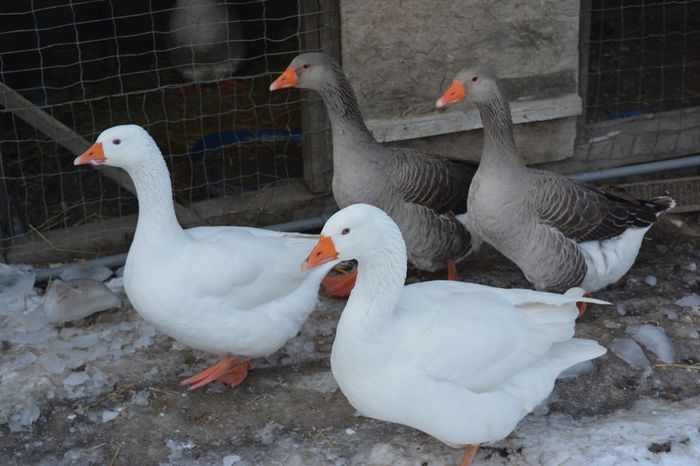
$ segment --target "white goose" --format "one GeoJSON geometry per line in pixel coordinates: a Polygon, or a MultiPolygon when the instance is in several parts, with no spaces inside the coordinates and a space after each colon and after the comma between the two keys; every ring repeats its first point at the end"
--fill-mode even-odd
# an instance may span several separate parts
{"type": "Polygon", "coordinates": [[[479,110],[484,128],[484,142],[480,164],[469,190],[468,206],[473,228],[490,244],[518,265],[537,290],[561,292],[572,287],[582,287],[588,292],[593,292],[617,281],[631,268],[639,251],[645,233],[662,213],[675,206],[674,200],[665,196],[647,200],[622,198],[554,173],[527,167],[514,141],[510,108],[495,74],[489,67],[483,65],[463,69],[435,105],[441,107],[468,99],[474,102],[479,110]]]}
{"type": "Polygon", "coordinates": [[[406,270],[406,247],[397,225],[380,209],[364,204],[356,204],[339,211],[324,226],[318,243],[301,268],[308,269],[338,260],[356,259],[359,263],[357,281],[339,321],[331,357],[332,372],[342,391],[354,407],[365,416],[407,425],[423,431],[454,447],[466,447],[462,465],[469,464],[479,444],[503,439],[513,430],[519,420],[550,394],[557,376],[568,367],[604,354],[606,350],[593,341],[573,338],[577,301],[603,302],[581,297],[584,290],[574,288],[563,295],[520,289],[502,289],[453,281],[432,281],[403,286],[406,270]]]}
{"type": "Polygon", "coordinates": [[[195,348],[227,356],[214,366],[183,382],[195,388],[215,380],[237,386],[246,377],[251,358],[267,356],[278,350],[296,334],[315,306],[321,280],[333,264],[329,264],[311,273],[300,272],[299,265],[315,242],[318,236],[279,232],[245,227],[200,227],[183,230],[175,215],[170,178],[164,159],[154,140],[139,126],[125,125],[111,128],[103,132],[92,147],[75,160],[75,164],[101,164],[123,168],[132,177],[139,203],[139,216],[134,238],[129,251],[124,272],[124,288],[135,310],[160,330],[179,341],[195,348]]]}

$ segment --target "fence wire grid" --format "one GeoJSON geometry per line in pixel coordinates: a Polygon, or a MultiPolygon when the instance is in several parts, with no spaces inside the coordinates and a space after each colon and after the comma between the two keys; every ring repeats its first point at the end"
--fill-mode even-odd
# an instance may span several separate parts
{"type": "Polygon", "coordinates": [[[691,107],[700,105],[700,12],[700,0],[592,0],[590,5],[589,64],[587,82],[586,121],[593,122],[618,119],[691,107]]]}
{"type": "MultiPolygon", "coordinates": [[[[269,84],[302,48],[302,35],[321,33],[321,29],[304,29],[306,24],[329,24],[325,21],[304,21],[334,14],[323,2],[275,0],[21,0],[0,4],[0,80],[91,143],[104,129],[117,124],[134,123],[146,127],[160,147],[170,168],[176,202],[185,205],[264,187],[303,176],[301,133],[301,97],[299,92],[269,93],[269,84]],[[189,18],[208,25],[209,30],[223,32],[223,36],[202,39],[225,52],[208,64],[226,65],[226,56],[241,56],[240,67],[231,73],[230,67],[220,66],[213,72],[195,74],[190,47],[179,41],[194,34],[189,18]],[[202,7],[215,13],[206,15],[202,7]]],[[[0,252],[4,252],[27,235],[135,214],[138,205],[133,195],[96,171],[72,166],[74,155],[33,127],[4,109],[0,109],[0,252]]]]}

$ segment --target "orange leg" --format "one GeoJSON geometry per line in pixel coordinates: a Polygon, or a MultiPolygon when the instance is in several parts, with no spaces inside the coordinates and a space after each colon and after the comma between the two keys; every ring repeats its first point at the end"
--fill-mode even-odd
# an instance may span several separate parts
{"type": "Polygon", "coordinates": [[[457,281],[461,280],[461,278],[457,270],[454,260],[449,259],[447,262],[448,276],[448,280],[452,280],[457,281]]]}
{"type": "MultiPolygon", "coordinates": [[[[580,319],[585,313],[586,312],[588,303],[586,302],[577,302],[576,305],[579,311],[579,315],[578,315],[577,319],[580,319]]],[[[587,293],[582,296],[586,297],[588,297],[591,295],[587,293]]]]}
{"type": "Polygon", "coordinates": [[[217,380],[223,383],[233,386],[239,385],[246,378],[248,370],[252,365],[250,359],[233,356],[227,356],[214,365],[205,369],[199,373],[181,382],[182,385],[191,385],[187,390],[192,390],[203,386],[213,381],[217,380]]]}
{"type": "Polygon", "coordinates": [[[459,466],[470,466],[471,462],[475,455],[479,447],[478,445],[476,446],[469,444],[465,446],[465,453],[461,462],[459,466]]]}
{"type": "MultiPolygon", "coordinates": [[[[330,274],[325,277],[322,282],[323,291],[327,296],[341,298],[345,298],[349,296],[355,284],[357,273],[357,267],[354,263],[352,267],[349,271],[343,271],[340,273],[330,274]]],[[[332,270],[337,270],[340,268],[337,267],[332,270]]]]}

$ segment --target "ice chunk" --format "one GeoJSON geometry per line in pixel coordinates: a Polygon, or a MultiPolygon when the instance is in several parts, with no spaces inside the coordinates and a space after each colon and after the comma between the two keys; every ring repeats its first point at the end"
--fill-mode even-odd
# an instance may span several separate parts
{"type": "Polygon", "coordinates": [[[51,322],[60,323],[81,319],[100,311],[120,307],[121,303],[119,296],[112,292],[101,282],[89,278],[72,280],[65,282],[55,281],[44,297],[43,305],[47,316],[51,322]]]}
{"type": "Polygon", "coordinates": [[[109,268],[100,266],[92,266],[84,264],[73,264],[68,266],[60,273],[60,277],[63,281],[67,281],[80,278],[88,278],[102,282],[112,276],[112,272],[109,268]]]}
{"type": "Polygon", "coordinates": [[[32,268],[28,266],[8,265],[0,263],[0,315],[22,310],[26,309],[26,297],[32,293],[35,280],[35,275],[32,268]]]}
{"type": "Polygon", "coordinates": [[[39,358],[39,363],[43,368],[52,373],[57,374],[61,374],[65,369],[66,365],[65,361],[60,358],[54,353],[43,353],[39,358]]]}
{"type": "Polygon", "coordinates": [[[232,466],[232,465],[240,462],[242,458],[240,456],[236,455],[228,455],[223,458],[223,466],[232,466]]]}
{"type": "Polygon", "coordinates": [[[651,351],[662,361],[666,363],[675,363],[676,355],[675,349],[671,340],[667,335],[663,328],[652,325],[634,325],[626,327],[626,333],[639,343],[651,351]]]}
{"type": "Polygon", "coordinates": [[[691,307],[700,306],[700,296],[694,293],[692,293],[676,301],[675,300],[675,304],[680,306],[687,307],[691,307]]]}
{"type": "Polygon", "coordinates": [[[610,343],[609,348],[614,354],[634,368],[643,371],[643,375],[646,379],[652,372],[651,365],[649,361],[644,354],[640,346],[631,338],[616,338],[610,343]]]}
{"type": "Polygon", "coordinates": [[[350,436],[355,434],[356,432],[357,431],[352,428],[346,428],[345,431],[346,435],[350,436]]]}
{"type": "Polygon", "coordinates": [[[147,407],[149,404],[150,391],[146,390],[138,391],[133,394],[131,399],[131,403],[135,404],[135,405],[143,407],[147,407]]]}
{"type": "Polygon", "coordinates": [[[103,410],[102,415],[102,422],[105,423],[111,421],[115,419],[119,416],[120,412],[120,410],[103,410]]]}
{"type": "Polygon", "coordinates": [[[99,339],[98,335],[95,332],[90,334],[78,335],[73,338],[70,343],[74,348],[84,349],[92,347],[96,345],[99,339]]]}
{"type": "Polygon", "coordinates": [[[676,311],[668,309],[669,310],[665,310],[666,316],[669,320],[674,321],[678,320],[678,315],[676,311]]]}
{"type": "Polygon", "coordinates": [[[645,283],[650,286],[656,286],[657,282],[657,278],[655,276],[651,275],[650,275],[646,277],[645,278],[645,283]]]}
{"type": "Polygon", "coordinates": [[[690,262],[686,268],[686,269],[692,272],[698,271],[697,270],[697,264],[694,262],[690,262]]]}
{"type": "Polygon", "coordinates": [[[41,305],[29,312],[24,315],[24,330],[27,332],[35,332],[40,330],[44,328],[48,323],[48,319],[41,305]]]}
{"type": "Polygon", "coordinates": [[[82,384],[89,380],[90,376],[84,372],[74,372],[63,380],[63,384],[66,386],[77,386],[82,384]]]}
{"type": "Polygon", "coordinates": [[[616,310],[618,314],[622,316],[626,315],[626,310],[624,305],[622,304],[617,304],[616,306],[616,310]]]}
{"type": "Polygon", "coordinates": [[[558,379],[574,378],[584,374],[589,373],[595,370],[595,366],[593,362],[589,360],[577,364],[567,369],[558,375],[558,379]]]}
{"type": "Polygon", "coordinates": [[[25,430],[31,426],[40,416],[40,409],[35,403],[31,403],[23,407],[18,413],[11,416],[8,425],[11,432],[17,432],[25,430]]]}

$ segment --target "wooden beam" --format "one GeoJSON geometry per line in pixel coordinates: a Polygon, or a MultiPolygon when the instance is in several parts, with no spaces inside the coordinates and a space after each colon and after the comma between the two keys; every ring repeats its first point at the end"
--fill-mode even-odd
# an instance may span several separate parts
{"type": "MultiPolygon", "coordinates": [[[[4,83],[0,82],[0,105],[21,119],[41,132],[76,156],[81,154],[90,147],[91,143],[79,135],[70,128],[50,115],[4,83]]],[[[115,182],[123,188],[135,195],[136,191],[130,178],[127,173],[120,169],[106,166],[97,166],[101,174],[115,182]]],[[[178,218],[188,220],[192,215],[187,208],[177,203],[175,207],[178,218]]]]}
{"type": "MultiPolygon", "coordinates": [[[[422,116],[399,119],[371,119],[366,122],[368,127],[378,141],[383,142],[399,141],[460,132],[482,128],[481,120],[477,109],[473,106],[465,106],[464,110],[430,114],[422,116]]],[[[580,97],[574,93],[558,97],[528,101],[519,101],[511,102],[512,117],[514,124],[518,124],[551,120],[579,115],[582,110],[580,97]]]]}
{"type": "MultiPolygon", "coordinates": [[[[319,195],[311,193],[303,182],[289,182],[279,186],[222,198],[213,199],[192,204],[194,215],[190,221],[182,222],[184,228],[200,225],[196,218],[206,218],[208,224],[262,226],[319,216],[337,210],[331,194],[319,195]]],[[[131,243],[138,216],[134,214],[115,219],[110,219],[78,226],[46,232],[41,234],[36,232],[16,240],[6,254],[6,262],[41,264],[52,262],[64,262],[92,258],[126,251],[131,243]]]]}

